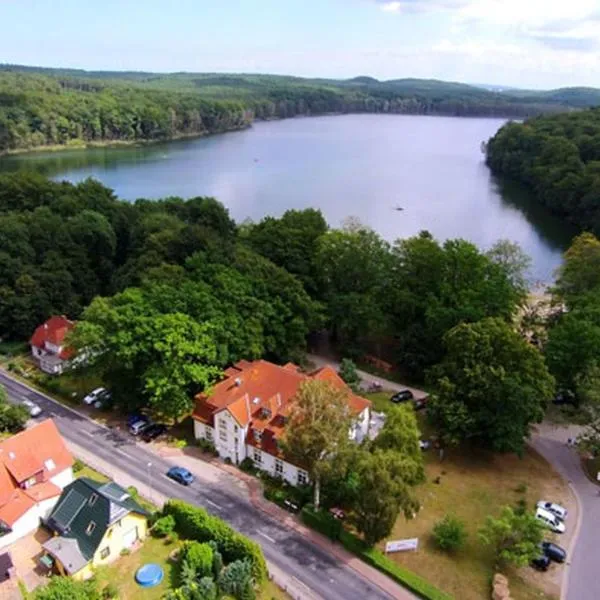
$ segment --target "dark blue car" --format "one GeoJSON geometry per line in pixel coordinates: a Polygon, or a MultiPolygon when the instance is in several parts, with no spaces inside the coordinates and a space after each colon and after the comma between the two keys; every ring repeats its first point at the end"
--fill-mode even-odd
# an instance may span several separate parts
{"type": "Polygon", "coordinates": [[[191,472],[184,468],[175,466],[169,469],[167,473],[167,476],[180,484],[188,486],[192,484],[194,480],[194,477],[191,472]]]}

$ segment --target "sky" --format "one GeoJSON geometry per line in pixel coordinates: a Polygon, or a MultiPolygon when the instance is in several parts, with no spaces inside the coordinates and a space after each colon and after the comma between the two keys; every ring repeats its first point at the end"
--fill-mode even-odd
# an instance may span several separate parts
{"type": "Polygon", "coordinates": [[[314,77],[347,78],[366,74],[383,80],[412,77],[541,89],[580,85],[600,87],[600,0],[169,0],[0,0],[0,62],[41,66],[109,70],[224,72],[258,72],[314,77]]]}

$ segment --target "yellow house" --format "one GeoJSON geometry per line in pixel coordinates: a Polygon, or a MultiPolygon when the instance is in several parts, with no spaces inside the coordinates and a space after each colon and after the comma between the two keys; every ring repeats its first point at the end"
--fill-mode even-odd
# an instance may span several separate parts
{"type": "Polygon", "coordinates": [[[108,563],[118,558],[123,550],[129,549],[146,537],[148,513],[135,501],[125,489],[112,482],[102,483],[86,478],[81,478],[74,481],[64,489],[57,503],[44,524],[56,535],[43,544],[44,549],[51,558],[59,573],[81,580],[89,578],[93,575],[95,567],[108,563]]]}

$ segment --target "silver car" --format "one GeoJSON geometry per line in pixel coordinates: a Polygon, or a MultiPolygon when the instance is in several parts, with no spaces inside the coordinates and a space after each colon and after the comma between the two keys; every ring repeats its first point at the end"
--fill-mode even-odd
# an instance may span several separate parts
{"type": "Polygon", "coordinates": [[[26,407],[29,412],[30,416],[34,418],[39,416],[42,412],[42,410],[39,405],[35,404],[33,401],[29,400],[24,400],[22,403],[23,406],[26,407]]]}

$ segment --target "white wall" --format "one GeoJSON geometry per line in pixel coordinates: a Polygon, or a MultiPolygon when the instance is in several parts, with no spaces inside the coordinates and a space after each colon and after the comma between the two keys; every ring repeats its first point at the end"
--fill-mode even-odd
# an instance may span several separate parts
{"type": "Polygon", "coordinates": [[[12,532],[4,536],[0,537],[0,548],[6,547],[35,530],[40,526],[42,518],[47,518],[60,497],[56,497],[43,501],[32,508],[13,524],[12,532]]]}
{"type": "Polygon", "coordinates": [[[53,477],[51,477],[50,481],[62,489],[68,485],[73,481],[73,474],[72,467],[69,467],[53,477]]]}
{"type": "MultiPolygon", "coordinates": [[[[273,476],[277,476],[281,477],[294,486],[298,485],[298,473],[299,469],[295,466],[283,460],[281,462],[283,466],[283,473],[277,473],[276,468],[276,463],[277,459],[272,455],[262,451],[260,451],[261,461],[260,463],[255,462],[256,467],[267,472],[273,476]]],[[[255,448],[251,445],[247,445],[246,448],[247,455],[254,460],[255,453],[254,455],[255,448]]]]}
{"type": "Polygon", "coordinates": [[[214,442],[215,446],[218,451],[221,458],[229,458],[233,463],[238,464],[246,457],[245,442],[247,432],[247,428],[241,427],[228,410],[225,409],[215,414],[214,442]]]}

